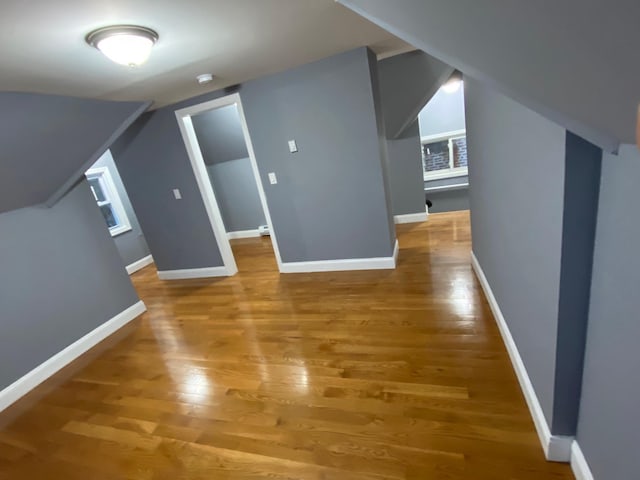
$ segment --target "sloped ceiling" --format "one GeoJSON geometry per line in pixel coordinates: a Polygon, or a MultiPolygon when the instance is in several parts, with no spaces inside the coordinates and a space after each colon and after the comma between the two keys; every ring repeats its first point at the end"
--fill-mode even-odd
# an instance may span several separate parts
{"type": "Polygon", "coordinates": [[[89,0],[2,0],[0,20],[0,90],[33,92],[123,101],[154,100],[154,107],[171,104],[194,96],[234,85],[269,74],[285,70],[362,46],[370,46],[378,55],[408,51],[406,43],[331,0],[89,0]],[[146,26],[157,31],[160,36],[147,63],[134,69],[115,64],[85,42],[85,36],[94,29],[115,24],[134,24],[146,26]],[[203,87],[194,78],[201,73],[214,73],[215,81],[203,87]]]}
{"type": "Polygon", "coordinates": [[[239,115],[236,104],[192,116],[192,123],[197,136],[205,163],[210,165],[248,157],[249,156],[239,115]]]}
{"type": "Polygon", "coordinates": [[[41,203],[53,204],[71,188],[82,176],[85,170],[97,160],[117,137],[148,107],[148,103],[134,102],[115,102],[48,95],[7,92],[0,92],[0,213],[41,203]]]}
{"type": "Polygon", "coordinates": [[[512,0],[508,2],[493,0],[337,0],[391,33],[460,70],[465,74],[478,79],[590,141],[610,151],[616,150],[619,143],[634,143],[635,116],[640,96],[640,63],[637,58],[640,41],[640,2],[629,0],[606,2],[599,0],[512,0]]]}
{"type": "Polygon", "coordinates": [[[392,139],[398,138],[409,125],[413,124],[422,109],[435,94],[443,83],[450,77],[454,69],[448,65],[421,51],[414,51],[378,61],[378,69],[380,89],[387,138],[392,139]]]}

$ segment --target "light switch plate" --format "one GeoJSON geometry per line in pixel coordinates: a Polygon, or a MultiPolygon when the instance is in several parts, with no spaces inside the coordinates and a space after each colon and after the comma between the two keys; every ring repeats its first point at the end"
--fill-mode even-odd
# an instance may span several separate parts
{"type": "Polygon", "coordinates": [[[277,184],[277,178],[275,173],[273,172],[269,173],[268,172],[268,177],[271,185],[277,184]]]}
{"type": "Polygon", "coordinates": [[[176,200],[178,200],[182,199],[181,193],[179,189],[173,189],[173,194],[176,200]]]}
{"type": "Polygon", "coordinates": [[[298,150],[297,145],[295,140],[289,140],[288,143],[290,153],[294,153],[298,152],[298,150]]]}

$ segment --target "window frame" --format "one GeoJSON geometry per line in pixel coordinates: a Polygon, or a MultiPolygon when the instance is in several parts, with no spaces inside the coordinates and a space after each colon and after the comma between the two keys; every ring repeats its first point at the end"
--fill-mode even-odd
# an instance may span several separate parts
{"type": "Polygon", "coordinates": [[[107,226],[112,238],[132,230],[131,224],[127,215],[125,209],[114,182],[111,173],[107,167],[95,167],[85,172],[86,179],[98,179],[103,190],[106,200],[102,202],[98,201],[95,193],[91,190],[98,206],[110,205],[116,217],[118,224],[112,228],[107,226]]]}
{"type": "Polygon", "coordinates": [[[453,145],[452,141],[456,139],[466,137],[466,129],[446,132],[440,134],[424,136],[421,137],[421,156],[424,155],[424,145],[447,140],[449,147],[449,168],[430,172],[424,172],[424,164],[422,165],[424,181],[428,181],[451,178],[459,177],[468,175],[468,167],[454,167],[454,158],[453,145]]]}

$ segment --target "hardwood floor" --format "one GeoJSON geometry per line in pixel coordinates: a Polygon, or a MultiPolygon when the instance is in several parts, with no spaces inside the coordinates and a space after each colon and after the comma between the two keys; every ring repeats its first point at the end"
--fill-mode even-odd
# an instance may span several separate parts
{"type": "Polygon", "coordinates": [[[567,465],[546,462],[495,322],[470,267],[470,232],[468,212],[432,215],[427,223],[397,226],[400,245],[399,265],[396,271],[376,271],[278,275],[269,239],[234,240],[233,247],[241,273],[232,278],[167,282],[158,280],[152,265],[131,277],[148,310],[142,319],[97,353],[41,387],[0,416],[0,480],[112,479],[163,480],[259,479],[370,480],[415,479],[533,480],[573,478],[567,465]]]}

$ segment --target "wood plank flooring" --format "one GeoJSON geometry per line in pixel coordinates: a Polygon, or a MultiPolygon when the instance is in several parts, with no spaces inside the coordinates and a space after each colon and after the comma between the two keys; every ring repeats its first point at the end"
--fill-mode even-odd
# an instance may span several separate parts
{"type": "Polygon", "coordinates": [[[573,479],[568,466],[546,462],[494,320],[470,267],[470,229],[468,212],[432,215],[427,223],[397,226],[400,249],[398,270],[278,275],[269,239],[247,239],[232,242],[240,273],[233,278],[166,282],[158,280],[152,265],[131,277],[148,310],[143,318],[0,415],[0,480],[110,479],[161,480],[238,479],[304,480],[499,479],[516,480],[573,479]]]}

